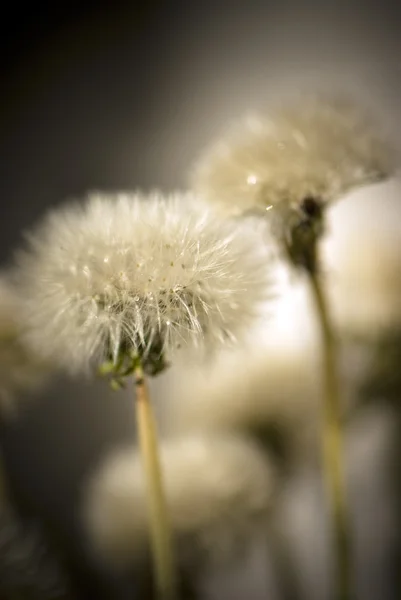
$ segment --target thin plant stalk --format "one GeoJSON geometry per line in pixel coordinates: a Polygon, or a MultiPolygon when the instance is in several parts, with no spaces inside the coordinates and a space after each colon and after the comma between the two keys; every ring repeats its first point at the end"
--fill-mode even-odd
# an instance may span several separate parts
{"type": "Polygon", "coordinates": [[[335,582],[336,588],[336,599],[341,600],[349,600],[353,597],[351,589],[350,540],[349,518],[348,514],[344,468],[344,444],[341,417],[340,387],[337,369],[337,345],[331,322],[328,306],[321,280],[317,273],[308,273],[322,335],[323,375],[323,429],[322,433],[324,473],[327,490],[331,506],[333,525],[334,545],[336,576],[335,582]]]}
{"type": "Polygon", "coordinates": [[[139,364],[134,371],[134,378],[136,394],[136,413],[140,451],[144,470],[148,496],[149,519],[151,546],[154,568],[155,581],[158,600],[177,600],[177,581],[175,564],[173,554],[172,532],[163,485],[163,480],[158,447],[156,425],[149,394],[147,382],[142,368],[139,364]]]}

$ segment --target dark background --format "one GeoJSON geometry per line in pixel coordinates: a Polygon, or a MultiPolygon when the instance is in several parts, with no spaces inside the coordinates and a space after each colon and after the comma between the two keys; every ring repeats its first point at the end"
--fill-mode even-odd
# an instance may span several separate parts
{"type": "MultiPolygon", "coordinates": [[[[397,120],[401,90],[400,23],[396,4],[379,2],[289,1],[206,2],[149,0],[145,2],[80,4],[72,2],[13,4],[4,9],[0,27],[1,97],[0,136],[1,259],[6,265],[25,228],[31,225],[47,207],[92,189],[172,188],[185,185],[187,170],[205,143],[231,118],[281,92],[297,85],[344,84],[363,90],[397,120]]],[[[24,403],[20,421],[5,426],[2,437],[16,495],[25,513],[40,513],[68,546],[85,598],[102,597],[101,575],[87,579],[86,570],[90,566],[80,534],[79,509],[83,481],[108,449],[135,436],[129,398],[112,396],[100,385],[62,381],[36,403],[24,403]]]]}

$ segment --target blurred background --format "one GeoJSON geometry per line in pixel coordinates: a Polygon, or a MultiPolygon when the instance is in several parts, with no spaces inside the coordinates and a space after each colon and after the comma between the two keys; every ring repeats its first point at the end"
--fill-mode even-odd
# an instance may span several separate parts
{"type": "MultiPolygon", "coordinates": [[[[0,249],[2,264],[6,267],[25,230],[48,208],[92,190],[151,189],[158,187],[169,190],[186,185],[188,170],[205,145],[231,120],[291,89],[329,87],[356,90],[377,107],[390,130],[398,136],[401,86],[399,7],[389,1],[350,2],[306,0],[226,2],[134,1],[127,3],[35,3],[10,5],[0,24],[1,100],[0,131],[1,196],[0,249]]],[[[139,575],[128,591],[97,563],[83,537],[80,513],[86,480],[112,449],[135,438],[130,395],[111,394],[103,383],[74,382],[60,378],[36,399],[21,402],[20,418],[2,425],[1,439],[15,497],[23,515],[40,515],[66,550],[78,598],[139,597],[139,575]]],[[[376,335],[381,324],[396,331],[401,283],[400,241],[401,207],[397,181],[363,192],[357,191],[333,209],[326,249],[337,318],[347,334],[351,331],[356,338],[344,360],[344,372],[359,386],[367,354],[358,350],[361,335],[376,335]],[[378,278],[387,256],[392,270],[386,280],[378,278]]],[[[364,395],[380,400],[350,428],[349,453],[358,543],[358,587],[361,600],[400,598],[396,574],[399,568],[398,447],[398,337],[394,338],[391,368],[385,365],[364,395]]],[[[287,482],[283,502],[284,522],[292,537],[302,598],[327,598],[327,561],[325,556],[324,515],[318,471],[307,463],[287,482]]],[[[315,332],[308,319],[304,292],[290,281],[285,281],[289,301],[276,308],[272,329],[261,334],[268,347],[303,352],[314,345],[315,332]]],[[[281,598],[273,575],[250,558],[252,565],[205,575],[202,598],[281,598]]],[[[163,401],[167,383],[174,373],[154,385],[157,398],[163,401]]]]}

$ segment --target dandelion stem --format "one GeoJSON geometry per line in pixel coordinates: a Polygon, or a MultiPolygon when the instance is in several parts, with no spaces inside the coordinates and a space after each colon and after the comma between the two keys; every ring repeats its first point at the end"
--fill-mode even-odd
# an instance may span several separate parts
{"type": "Polygon", "coordinates": [[[163,488],[163,481],[158,449],[156,425],[150,400],[147,382],[141,364],[135,367],[134,376],[136,395],[136,412],[140,451],[147,485],[151,543],[158,600],[177,600],[177,594],[176,587],[177,583],[173,553],[172,534],[165,496],[163,488]]]}
{"type": "Polygon", "coordinates": [[[336,593],[335,598],[339,600],[348,600],[352,599],[351,588],[349,522],[346,495],[346,489],[343,462],[343,437],[341,421],[340,388],[337,370],[337,354],[336,341],[331,322],[327,302],[322,284],[318,274],[309,272],[310,282],[322,335],[323,353],[323,400],[324,404],[323,441],[323,451],[324,471],[328,495],[330,500],[333,523],[334,546],[336,575],[336,593]]]}

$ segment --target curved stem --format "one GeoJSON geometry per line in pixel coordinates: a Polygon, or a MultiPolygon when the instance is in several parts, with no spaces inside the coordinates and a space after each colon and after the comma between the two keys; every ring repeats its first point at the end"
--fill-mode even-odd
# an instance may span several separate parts
{"type": "Polygon", "coordinates": [[[337,370],[337,348],[324,291],[318,273],[309,273],[311,287],[315,302],[318,319],[320,323],[322,337],[323,371],[323,398],[324,404],[323,441],[323,451],[324,471],[327,489],[331,506],[333,526],[336,578],[336,599],[341,600],[348,600],[352,599],[351,586],[349,524],[346,495],[346,489],[343,462],[344,451],[341,418],[340,388],[337,370]]]}
{"type": "Polygon", "coordinates": [[[152,551],[157,592],[157,599],[162,600],[177,600],[177,583],[173,553],[172,535],[166,501],[163,488],[163,481],[158,449],[156,425],[149,395],[148,387],[142,367],[138,365],[134,371],[134,377],[136,393],[136,413],[140,451],[143,464],[148,496],[149,520],[152,551]]]}

